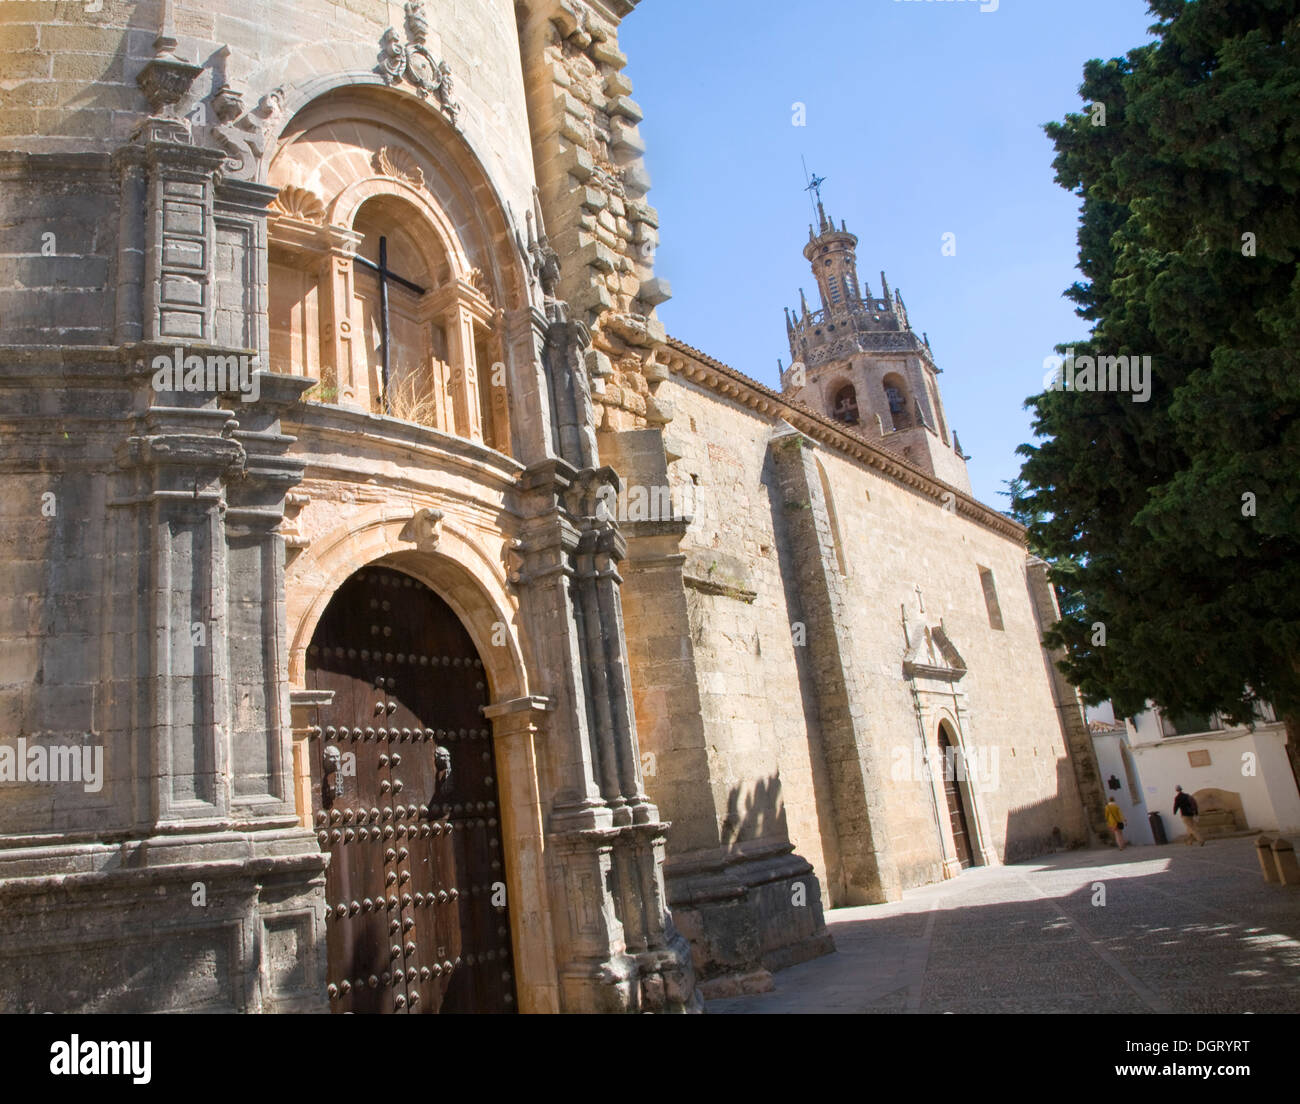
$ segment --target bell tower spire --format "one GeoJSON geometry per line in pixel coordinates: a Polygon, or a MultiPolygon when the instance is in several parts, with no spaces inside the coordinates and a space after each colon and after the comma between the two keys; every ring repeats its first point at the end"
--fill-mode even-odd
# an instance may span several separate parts
{"type": "Polygon", "coordinates": [[[937,378],[939,372],[927,343],[912,331],[901,295],[881,272],[881,299],[859,282],[856,253],[858,237],[827,214],[820,189],[826,178],[810,175],[806,187],[814,220],[802,253],[810,265],[821,298],[820,310],[811,311],[801,289],[799,315],[786,317],[792,364],[802,366],[803,371],[787,373],[784,393],[874,439],[909,462],[964,491],[971,489],[963,455],[946,423],[937,378]]]}
{"type": "Polygon", "coordinates": [[[856,253],[857,237],[848,231],[844,223],[837,229],[832,218],[827,216],[820,189],[826,178],[812,174],[806,189],[813,198],[817,227],[816,233],[810,226],[810,237],[803,254],[810,261],[820,294],[822,310],[835,317],[846,316],[861,305],[862,296],[856,270],[856,253]]]}

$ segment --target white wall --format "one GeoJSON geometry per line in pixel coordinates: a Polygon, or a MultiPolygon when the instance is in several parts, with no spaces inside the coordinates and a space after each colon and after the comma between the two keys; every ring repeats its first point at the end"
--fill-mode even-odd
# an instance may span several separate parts
{"type": "MultiPolygon", "coordinates": [[[[1194,735],[1159,738],[1159,718],[1147,712],[1128,724],[1129,742],[1148,806],[1160,812],[1170,841],[1186,836],[1181,819],[1171,815],[1176,783],[1190,794],[1209,786],[1240,794],[1248,828],[1269,831],[1293,832],[1300,829],[1300,798],[1285,752],[1285,727],[1280,724],[1260,724],[1253,732],[1240,728],[1194,735]],[[1192,767],[1187,754],[1193,751],[1209,751],[1209,766],[1192,767]]],[[[1103,779],[1110,771],[1103,767],[1103,779]]]]}
{"type": "MultiPolygon", "coordinates": [[[[1128,782],[1121,747],[1124,738],[1118,733],[1093,733],[1092,740],[1097,757],[1105,797],[1113,797],[1123,812],[1126,825],[1124,834],[1127,842],[1134,844],[1150,844],[1154,842],[1149,823],[1141,772],[1135,757],[1133,763],[1134,782],[1137,788],[1136,803],[1128,782]],[[1112,790],[1108,783],[1112,776],[1118,779],[1121,785],[1119,790],[1112,790]]],[[[1166,817],[1166,833],[1170,829],[1166,817]]]]}

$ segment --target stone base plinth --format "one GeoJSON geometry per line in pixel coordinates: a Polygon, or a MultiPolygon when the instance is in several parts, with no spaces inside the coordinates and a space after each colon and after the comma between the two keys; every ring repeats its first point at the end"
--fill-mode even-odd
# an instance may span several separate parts
{"type": "Polygon", "coordinates": [[[670,861],[666,869],[668,894],[675,926],[689,941],[701,991],[708,997],[768,991],[772,985],[772,972],[835,951],[824,923],[820,886],[811,866],[787,845],[742,847],[732,851],[696,852],[670,861]]]}
{"type": "Polygon", "coordinates": [[[249,833],[224,832],[160,837],[117,844],[68,843],[0,849],[0,909],[6,921],[0,941],[0,1011],[8,1013],[327,1012],[324,937],[324,857],[310,832],[291,829],[249,833]]]}

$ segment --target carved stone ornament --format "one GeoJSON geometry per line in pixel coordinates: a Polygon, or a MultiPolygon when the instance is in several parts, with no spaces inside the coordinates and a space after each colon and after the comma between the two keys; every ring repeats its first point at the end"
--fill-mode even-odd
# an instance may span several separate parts
{"type": "Polygon", "coordinates": [[[238,178],[252,179],[267,149],[269,136],[277,119],[282,112],[284,91],[280,88],[276,88],[262,97],[254,109],[246,112],[242,93],[224,83],[211,97],[211,110],[217,121],[211,128],[212,141],[227,152],[225,171],[227,175],[238,178]]]}
{"type": "Polygon", "coordinates": [[[490,304],[494,303],[491,286],[486,276],[480,268],[475,267],[470,270],[467,277],[468,281],[490,304]]]}
{"type": "Polygon", "coordinates": [[[522,540],[514,539],[509,542],[503,550],[503,556],[508,581],[511,585],[516,586],[523,582],[525,560],[523,550],[524,546],[522,540]]]}
{"type": "Polygon", "coordinates": [[[325,206],[321,199],[314,193],[307,189],[291,185],[283,186],[270,206],[271,211],[306,222],[317,224],[323,224],[325,220],[325,206]]]}
{"type": "Polygon", "coordinates": [[[418,95],[426,99],[431,95],[435,95],[441,110],[454,125],[460,106],[453,100],[453,82],[449,67],[445,62],[434,58],[425,45],[429,27],[422,0],[414,0],[405,5],[408,42],[403,46],[396,31],[391,27],[386,30],[382,40],[377,70],[388,84],[395,85],[405,80],[414,86],[418,95]]]}
{"type": "Polygon", "coordinates": [[[176,112],[176,105],[187,95],[194,80],[202,71],[202,67],[186,62],[175,54],[177,40],[164,32],[156,38],[154,45],[155,55],[137,76],[137,82],[149,102],[152,111],[155,115],[174,116],[176,112]]]}
{"type": "Polygon", "coordinates": [[[904,655],[903,668],[905,678],[923,678],[952,683],[959,682],[967,672],[966,663],[941,626],[927,626],[920,624],[908,632],[909,645],[904,655]]]}
{"type": "Polygon", "coordinates": [[[442,511],[426,507],[416,510],[412,518],[405,525],[399,535],[399,540],[410,543],[414,543],[419,551],[431,552],[436,550],[440,537],[440,528],[444,515],[442,511]]]}
{"type": "Polygon", "coordinates": [[[423,188],[425,181],[424,172],[413,156],[407,151],[398,147],[380,147],[372,159],[372,165],[377,172],[396,179],[404,180],[417,188],[423,188]]]}
{"type": "Polygon", "coordinates": [[[214,95],[212,101],[214,112],[222,124],[228,124],[235,121],[244,114],[242,94],[228,85],[223,85],[214,95]]]}

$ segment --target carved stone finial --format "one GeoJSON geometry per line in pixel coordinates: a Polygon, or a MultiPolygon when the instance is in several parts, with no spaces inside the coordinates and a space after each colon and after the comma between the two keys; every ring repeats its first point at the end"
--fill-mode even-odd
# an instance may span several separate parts
{"type": "Polygon", "coordinates": [[[416,510],[412,518],[405,525],[399,535],[399,540],[410,543],[414,543],[419,551],[426,552],[435,551],[440,539],[440,527],[445,514],[441,511],[427,506],[416,510]]]}
{"type": "Polygon", "coordinates": [[[187,95],[194,80],[202,70],[201,66],[191,64],[176,56],[177,40],[164,30],[154,41],[155,55],[137,76],[137,81],[149,102],[152,112],[156,115],[175,116],[177,104],[187,95]]]}
{"type": "Polygon", "coordinates": [[[558,253],[550,244],[543,220],[539,190],[533,186],[534,210],[527,214],[528,226],[528,247],[533,259],[533,266],[546,298],[554,299],[558,288],[560,273],[560,262],[558,253]]]}
{"type": "Polygon", "coordinates": [[[429,25],[422,0],[412,0],[405,4],[406,24],[409,37],[414,44],[420,46],[424,45],[428,36],[429,25]]]}

